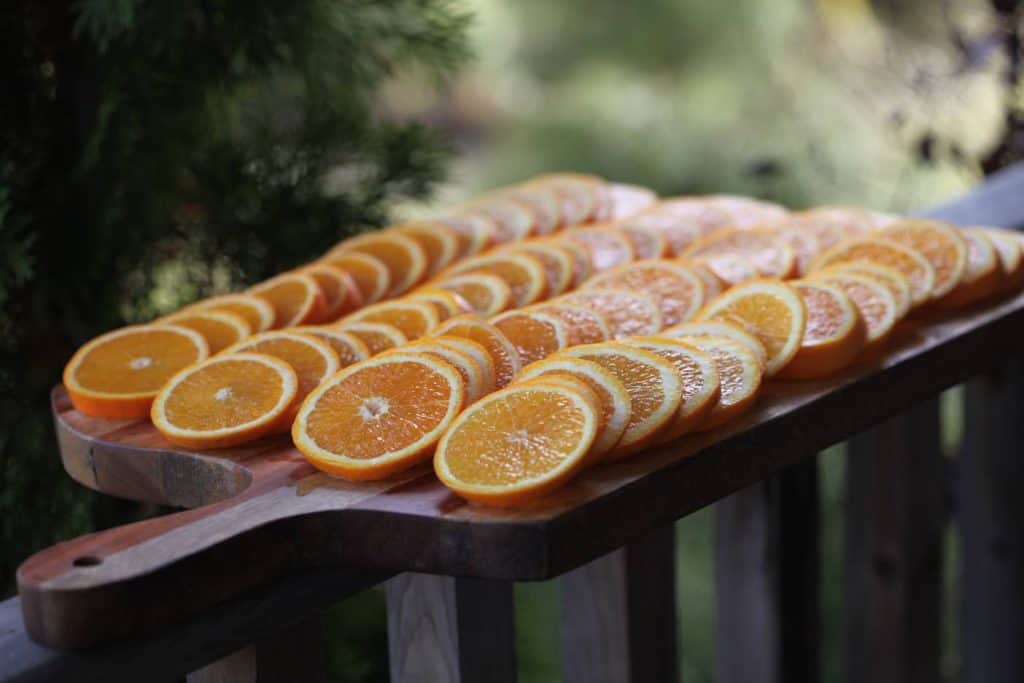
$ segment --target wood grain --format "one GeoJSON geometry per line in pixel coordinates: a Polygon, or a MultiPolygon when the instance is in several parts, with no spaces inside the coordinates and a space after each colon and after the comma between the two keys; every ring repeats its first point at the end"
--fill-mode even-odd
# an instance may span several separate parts
{"type": "Polygon", "coordinates": [[[565,574],[561,580],[562,668],[563,680],[567,683],[620,683],[654,681],[669,683],[678,679],[678,667],[675,586],[675,531],[673,525],[663,525],[620,549],[565,574]]]}
{"type": "Polygon", "coordinates": [[[85,484],[161,502],[206,504],[202,507],[79,538],[41,552],[22,564],[17,577],[28,630],[40,642],[63,647],[81,647],[137,634],[192,615],[232,595],[311,567],[341,566],[511,580],[544,580],[586,563],[657,527],[769,476],[787,466],[985,368],[1001,353],[1012,351],[1024,329],[1024,294],[954,318],[933,320],[904,331],[883,363],[857,367],[828,381],[768,384],[755,410],[719,430],[681,440],[622,463],[596,467],[536,506],[512,513],[469,506],[442,487],[425,467],[381,483],[346,483],[315,472],[286,442],[268,441],[223,453],[189,453],[174,449],[147,423],[110,423],[86,418],[71,409],[61,388],[54,391],[54,406],[67,470],[85,484]]]}

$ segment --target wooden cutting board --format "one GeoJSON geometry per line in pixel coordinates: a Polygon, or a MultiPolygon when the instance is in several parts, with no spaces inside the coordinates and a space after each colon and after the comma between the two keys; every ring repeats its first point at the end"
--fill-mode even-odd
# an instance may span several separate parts
{"type": "Polygon", "coordinates": [[[755,410],[714,432],[684,438],[621,463],[595,467],[547,499],[528,509],[513,512],[474,507],[443,488],[426,464],[381,483],[350,483],[317,473],[283,437],[224,451],[192,452],[171,445],[146,421],[114,421],[91,418],[74,411],[62,386],[53,390],[53,410],[64,466],[82,484],[111,495],[184,507],[185,511],[89,535],[57,545],[30,557],[19,569],[18,580],[27,630],[38,642],[57,647],[84,647],[144,632],[193,615],[225,599],[295,572],[324,567],[350,567],[527,581],[549,579],[599,556],[655,527],[685,515],[788,466],[998,362],[1005,354],[1016,353],[1024,334],[1024,294],[955,316],[903,325],[884,361],[861,365],[827,381],[766,384],[755,410]]]}

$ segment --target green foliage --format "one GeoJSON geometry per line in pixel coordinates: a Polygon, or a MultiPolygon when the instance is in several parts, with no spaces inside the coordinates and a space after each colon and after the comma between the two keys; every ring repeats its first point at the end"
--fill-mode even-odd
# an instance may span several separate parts
{"type": "Polygon", "coordinates": [[[78,488],[61,470],[49,416],[48,393],[74,348],[93,335],[128,322],[149,319],[197,297],[247,284],[310,259],[345,235],[386,223],[393,202],[427,196],[442,174],[448,146],[418,123],[388,121],[379,116],[378,91],[390,78],[411,74],[440,87],[468,54],[465,33],[470,17],[445,0],[245,0],[83,0],[48,3],[14,0],[0,7],[0,52],[9,96],[0,101],[0,547],[0,578],[9,591],[15,566],[35,549],[137,511],[78,488]]]}

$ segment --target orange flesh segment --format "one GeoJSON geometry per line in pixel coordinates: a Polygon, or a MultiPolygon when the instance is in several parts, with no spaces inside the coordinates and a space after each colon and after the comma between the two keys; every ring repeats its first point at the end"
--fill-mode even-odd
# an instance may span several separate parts
{"type": "Polygon", "coordinates": [[[488,351],[494,363],[496,388],[501,388],[507,385],[519,371],[520,367],[518,353],[515,348],[502,332],[492,325],[471,315],[457,316],[447,321],[433,332],[434,336],[451,335],[465,338],[480,344],[488,351]]]}
{"type": "Polygon", "coordinates": [[[516,349],[521,366],[544,358],[567,346],[567,337],[564,326],[557,318],[539,312],[524,311],[503,314],[490,322],[500,330],[516,349]]]}
{"type": "Polygon", "coordinates": [[[301,334],[287,335],[277,335],[273,333],[265,333],[269,336],[260,335],[232,347],[229,352],[242,351],[270,355],[285,361],[292,367],[298,378],[298,392],[300,400],[320,384],[324,378],[338,369],[339,362],[335,353],[325,342],[301,334]]]}
{"type": "Polygon", "coordinates": [[[108,343],[101,343],[84,354],[74,372],[74,383],[90,391],[111,394],[133,394],[157,391],[177,371],[202,357],[192,338],[175,331],[154,326],[150,328],[139,328],[136,332],[119,336],[108,343]]]}

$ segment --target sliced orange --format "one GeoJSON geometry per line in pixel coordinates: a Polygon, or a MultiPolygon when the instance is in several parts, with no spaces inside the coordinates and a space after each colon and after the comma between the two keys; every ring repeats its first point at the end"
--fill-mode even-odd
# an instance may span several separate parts
{"type": "Polygon", "coordinates": [[[698,220],[685,216],[679,216],[668,210],[663,205],[659,204],[651,208],[616,224],[617,229],[642,229],[661,235],[665,240],[667,256],[679,256],[691,245],[702,236],[702,226],[698,220]]]}
{"type": "Polygon", "coordinates": [[[826,250],[843,240],[864,235],[877,227],[871,213],[860,208],[834,207],[820,207],[791,214],[781,223],[815,235],[821,250],[826,250]]]}
{"type": "Polygon", "coordinates": [[[613,449],[619,442],[629,423],[631,412],[631,402],[630,395],[621,381],[608,370],[596,363],[578,358],[554,358],[537,361],[526,366],[517,377],[518,382],[548,375],[552,373],[568,374],[584,382],[597,397],[601,427],[587,458],[592,462],[599,460],[613,449]]]}
{"type": "Polygon", "coordinates": [[[695,240],[714,229],[730,224],[730,218],[725,212],[712,206],[701,198],[689,197],[676,197],[662,200],[650,208],[633,217],[630,221],[635,221],[658,228],[664,232],[672,245],[674,255],[678,255],[695,240]]]}
{"type": "Polygon", "coordinates": [[[523,185],[528,187],[541,186],[554,190],[560,199],[562,225],[566,227],[591,222],[601,210],[602,191],[604,183],[599,177],[584,174],[566,173],[551,173],[532,179],[523,185]]]}
{"type": "Polygon", "coordinates": [[[764,373],[771,378],[796,355],[802,341],[807,321],[806,308],[798,292],[784,282],[773,280],[752,280],[728,290],[711,301],[700,314],[699,319],[720,319],[734,323],[757,338],[764,346],[767,354],[764,373]]]}
{"type": "Polygon", "coordinates": [[[654,298],[650,294],[624,289],[605,289],[595,288],[573,292],[563,296],[552,302],[560,304],[564,303],[578,305],[594,310],[605,318],[613,339],[620,339],[631,336],[656,334],[663,326],[660,308],[654,298]]]}
{"type": "Polygon", "coordinates": [[[581,244],[577,242],[559,237],[548,239],[549,244],[556,246],[569,254],[573,264],[573,274],[570,289],[574,289],[578,287],[593,274],[594,270],[593,263],[591,259],[590,252],[581,244]]]}
{"type": "Polygon", "coordinates": [[[529,207],[533,215],[534,223],[531,233],[537,235],[547,235],[560,227],[562,218],[559,195],[552,189],[538,185],[520,185],[503,190],[505,195],[529,207]]]}
{"type": "Polygon", "coordinates": [[[361,295],[363,304],[372,304],[383,298],[388,292],[391,286],[391,276],[387,265],[380,259],[368,254],[353,251],[351,252],[332,252],[323,258],[322,262],[338,267],[350,275],[355,282],[361,295]]]}
{"type": "Polygon", "coordinates": [[[523,253],[533,257],[538,261],[544,270],[546,286],[545,291],[547,296],[555,296],[566,291],[572,283],[574,268],[573,259],[568,251],[553,243],[530,241],[509,248],[514,253],[523,253]]]}
{"type": "Polygon", "coordinates": [[[760,272],[753,262],[746,256],[734,253],[725,252],[711,256],[707,256],[691,261],[694,267],[699,266],[703,267],[722,283],[724,287],[734,286],[747,281],[759,278],[760,272]]]}
{"type": "Polygon", "coordinates": [[[338,370],[340,364],[338,356],[329,344],[314,336],[298,332],[279,330],[274,330],[255,335],[226,349],[224,355],[242,352],[265,354],[278,358],[288,363],[296,373],[298,380],[298,400],[300,401],[323,381],[327,377],[338,370]]]}
{"type": "Polygon", "coordinates": [[[625,235],[614,228],[606,226],[572,228],[567,230],[562,233],[566,239],[580,244],[588,250],[594,270],[598,272],[635,260],[635,254],[633,245],[625,235]]]}
{"type": "Polygon", "coordinates": [[[485,380],[482,368],[472,356],[450,345],[438,342],[430,338],[423,338],[406,345],[400,352],[406,352],[421,353],[447,361],[456,369],[462,380],[466,404],[474,402],[490,391],[485,384],[485,380]]]}
{"type": "Polygon", "coordinates": [[[274,322],[274,310],[268,301],[262,298],[247,294],[229,294],[217,296],[203,300],[189,306],[183,310],[193,311],[200,310],[221,311],[238,315],[245,319],[254,333],[270,329],[274,322]]]}
{"type": "Polygon", "coordinates": [[[407,292],[425,276],[428,262],[425,251],[416,240],[392,230],[385,230],[377,232],[367,233],[346,239],[330,251],[326,260],[332,261],[336,255],[352,252],[367,254],[376,258],[387,267],[390,278],[389,296],[396,296],[407,292]]]}
{"type": "Polygon", "coordinates": [[[801,345],[793,359],[776,375],[781,378],[800,379],[821,378],[835,373],[849,365],[863,350],[867,342],[867,329],[858,309],[842,289],[822,281],[794,281],[793,286],[801,296],[807,308],[807,324],[801,345]]]}
{"type": "Polygon", "coordinates": [[[709,301],[723,291],[727,285],[725,282],[716,275],[708,268],[706,263],[699,261],[690,261],[688,264],[695,274],[700,277],[705,286],[705,300],[709,301]]]}
{"type": "Polygon", "coordinates": [[[767,362],[767,352],[764,346],[758,339],[736,324],[720,320],[701,320],[682,323],[665,329],[660,332],[659,336],[673,338],[710,336],[727,337],[745,346],[758,360],[764,366],[767,362]]]}
{"type": "Polygon", "coordinates": [[[932,290],[932,299],[939,299],[954,289],[962,279],[967,266],[967,246],[964,239],[954,227],[933,221],[913,220],[905,220],[890,224],[880,230],[879,234],[886,238],[911,248],[926,258],[932,266],[935,274],[932,290]]]}
{"type": "Polygon", "coordinates": [[[802,230],[785,222],[775,225],[768,226],[764,229],[773,234],[788,245],[794,253],[795,261],[794,275],[802,276],[808,273],[814,260],[822,250],[819,238],[812,231],[802,230]]]}
{"type": "Polygon", "coordinates": [[[833,285],[842,290],[856,306],[866,326],[867,337],[864,354],[872,354],[883,346],[897,321],[898,322],[896,301],[891,292],[876,279],[850,272],[832,271],[821,275],[817,280],[833,285]]]}
{"type": "Polygon", "coordinates": [[[811,277],[818,278],[831,272],[847,272],[862,275],[875,280],[887,287],[893,295],[897,306],[896,312],[897,318],[901,319],[907,315],[911,305],[911,290],[909,280],[900,272],[892,268],[875,263],[863,261],[864,262],[844,262],[814,273],[811,277]]]}
{"type": "Polygon", "coordinates": [[[448,269],[443,275],[443,280],[455,275],[470,273],[483,273],[495,275],[502,278],[509,286],[512,292],[513,304],[519,308],[542,299],[545,293],[546,279],[543,267],[537,259],[529,255],[520,253],[496,253],[479,256],[465,260],[448,269]]]}
{"type": "Polygon", "coordinates": [[[324,295],[325,308],[322,320],[329,321],[359,308],[363,305],[362,293],[354,279],[348,272],[336,266],[323,262],[308,265],[299,271],[309,275],[316,281],[324,295]]]}
{"type": "Polygon", "coordinates": [[[812,272],[835,264],[847,262],[869,262],[893,268],[903,274],[911,286],[911,304],[915,306],[930,300],[935,281],[935,271],[931,264],[921,253],[914,249],[888,239],[873,236],[860,238],[851,238],[840,242],[820,255],[812,265],[812,272]]]}
{"type": "Polygon", "coordinates": [[[466,210],[485,215],[494,222],[495,230],[492,237],[495,243],[500,244],[521,240],[533,234],[537,220],[532,208],[527,204],[513,197],[491,194],[475,200],[462,208],[466,210]]]}
{"type": "Polygon", "coordinates": [[[425,275],[430,277],[448,266],[457,258],[460,247],[460,236],[454,229],[440,222],[411,222],[393,226],[391,230],[414,240],[422,249],[426,258],[426,266],[425,275]]]}
{"type": "Polygon", "coordinates": [[[124,327],[91,340],[77,350],[64,369],[63,383],[76,410],[91,416],[109,418],[147,418],[154,398],[165,383],[181,369],[209,356],[208,344],[202,335],[188,328],[162,324],[124,327]]]}
{"type": "Polygon", "coordinates": [[[792,247],[776,233],[767,229],[726,228],[717,230],[695,242],[683,254],[683,258],[696,259],[706,258],[712,261],[723,254],[744,257],[754,264],[761,276],[770,278],[785,279],[793,276],[796,271],[796,258],[792,247]]]}
{"type": "Polygon", "coordinates": [[[266,300],[274,309],[274,328],[279,328],[319,322],[324,320],[326,309],[326,299],[323,291],[311,275],[299,273],[286,273],[249,288],[248,293],[266,300]]]}
{"type": "Polygon", "coordinates": [[[568,348],[559,357],[572,357],[592,361],[606,369],[622,382],[630,396],[631,412],[629,423],[618,445],[606,457],[610,459],[619,459],[629,456],[654,441],[663,427],[671,421],[676,414],[683,399],[682,381],[673,364],[656,354],[618,342],[606,342],[568,348]]]}
{"type": "Polygon", "coordinates": [[[986,228],[971,228],[981,230],[990,240],[997,251],[1003,276],[1003,284],[1002,289],[1006,291],[1018,289],[1024,276],[1024,253],[1021,242],[1013,232],[1002,228],[984,227],[986,228]]]}
{"type": "Polygon", "coordinates": [[[632,244],[635,256],[639,260],[662,258],[670,255],[668,239],[660,231],[645,225],[626,222],[622,224],[615,224],[615,229],[624,235],[632,244]]]}
{"type": "Polygon", "coordinates": [[[449,319],[431,333],[435,336],[449,335],[466,338],[483,346],[491,356],[495,371],[495,387],[499,389],[507,385],[518,372],[520,368],[518,352],[505,335],[495,326],[476,316],[467,314],[449,319]]]}
{"type": "Polygon", "coordinates": [[[710,207],[725,214],[729,225],[743,227],[753,226],[765,223],[774,222],[784,219],[789,215],[789,211],[784,207],[776,203],[735,195],[720,194],[700,197],[710,207]]]}
{"type": "Polygon", "coordinates": [[[482,399],[459,415],[439,443],[434,460],[434,472],[443,484],[465,499],[481,504],[500,507],[523,506],[558,488],[580,471],[597,435],[599,418],[596,408],[582,393],[560,383],[535,381],[511,386],[482,399]]]}
{"type": "Polygon", "coordinates": [[[493,357],[482,344],[463,337],[451,335],[441,335],[426,338],[433,342],[444,345],[459,351],[472,358],[480,369],[481,385],[481,396],[496,390],[496,371],[493,357]]]}
{"type": "Polygon", "coordinates": [[[390,325],[398,329],[407,339],[411,340],[421,337],[439,324],[440,320],[436,308],[429,303],[420,301],[400,300],[382,302],[368,306],[343,319],[342,324],[346,325],[350,323],[359,322],[381,323],[390,325]]]}
{"type": "Polygon", "coordinates": [[[372,354],[367,344],[358,336],[348,331],[320,326],[304,326],[290,329],[290,331],[311,335],[328,344],[338,357],[340,367],[344,367],[369,358],[372,354]]]}
{"type": "Polygon", "coordinates": [[[534,305],[529,310],[543,312],[558,318],[565,326],[568,337],[566,345],[571,346],[594,343],[611,339],[611,333],[610,328],[603,315],[592,309],[577,305],[561,302],[534,305]]]}
{"type": "Polygon", "coordinates": [[[289,415],[296,404],[299,386],[296,374],[288,363],[272,356],[254,353],[239,353],[214,357],[183,369],[168,381],[154,400],[151,411],[152,422],[165,438],[178,445],[194,449],[223,448],[239,445],[287,428],[289,415]]]}
{"type": "Polygon", "coordinates": [[[713,356],[682,340],[655,336],[628,338],[624,343],[652,352],[671,363],[682,381],[682,400],[675,415],[667,424],[658,437],[659,442],[670,441],[694,430],[706,422],[718,405],[721,391],[721,381],[715,360],[713,356]]]}
{"type": "Polygon", "coordinates": [[[507,309],[512,304],[512,290],[504,279],[494,275],[479,272],[450,277],[437,282],[437,287],[450,291],[459,296],[468,303],[473,312],[481,316],[489,317],[507,309]]]}
{"type": "Polygon", "coordinates": [[[497,231],[496,225],[493,220],[482,214],[470,212],[457,213],[433,218],[432,221],[446,225],[457,233],[459,237],[459,248],[456,258],[463,258],[473,256],[490,247],[494,242],[494,236],[497,231]]]}
{"type": "Polygon", "coordinates": [[[628,217],[652,206],[657,202],[658,196],[654,191],[647,188],[635,185],[619,183],[609,183],[607,187],[610,201],[610,208],[609,219],[614,220],[628,217]]]}
{"type": "Polygon", "coordinates": [[[569,335],[565,325],[558,317],[534,310],[527,309],[520,311],[509,311],[498,315],[490,320],[491,324],[501,331],[517,350],[521,366],[546,357],[568,346],[569,335]]]}
{"type": "Polygon", "coordinates": [[[998,292],[1002,284],[1002,270],[1000,259],[992,240],[980,230],[968,229],[960,232],[967,246],[967,266],[959,285],[938,301],[939,306],[950,307],[964,306],[985,299],[998,292]]]}
{"type": "Polygon", "coordinates": [[[416,301],[428,303],[434,307],[438,314],[439,322],[453,316],[471,312],[471,306],[461,297],[443,288],[428,286],[420,288],[403,298],[408,301],[416,301]]]}
{"type": "Polygon", "coordinates": [[[202,335],[208,344],[210,354],[214,354],[252,334],[252,329],[246,320],[240,316],[225,311],[207,310],[195,310],[178,313],[163,319],[163,322],[191,329],[202,335]]]}
{"type": "Polygon", "coordinates": [[[322,471],[352,480],[381,479],[429,459],[435,445],[465,405],[465,396],[461,379],[456,369],[446,361],[425,354],[393,351],[348,367],[333,375],[305,399],[292,426],[292,437],[296,446],[309,462],[322,471]]]}
{"type": "Polygon", "coordinates": [[[763,368],[753,354],[743,345],[726,337],[702,336],[682,339],[713,358],[720,382],[720,393],[718,401],[704,422],[694,428],[698,431],[708,430],[722,425],[750,409],[756,400],[763,377],[763,368]]]}
{"type": "Polygon", "coordinates": [[[655,259],[626,264],[597,274],[585,283],[585,288],[624,289],[643,292],[651,296],[659,306],[663,326],[673,325],[691,318],[704,303],[705,291],[703,280],[685,264],[655,259]]]}
{"type": "Polygon", "coordinates": [[[366,346],[371,356],[375,355],[383,351],[405,344],[408,340],[402,332],[394,326],[381,323],[357,322],[345,322],[338,324],[334,329],[351,334],[363,342],[366,346]]]}

